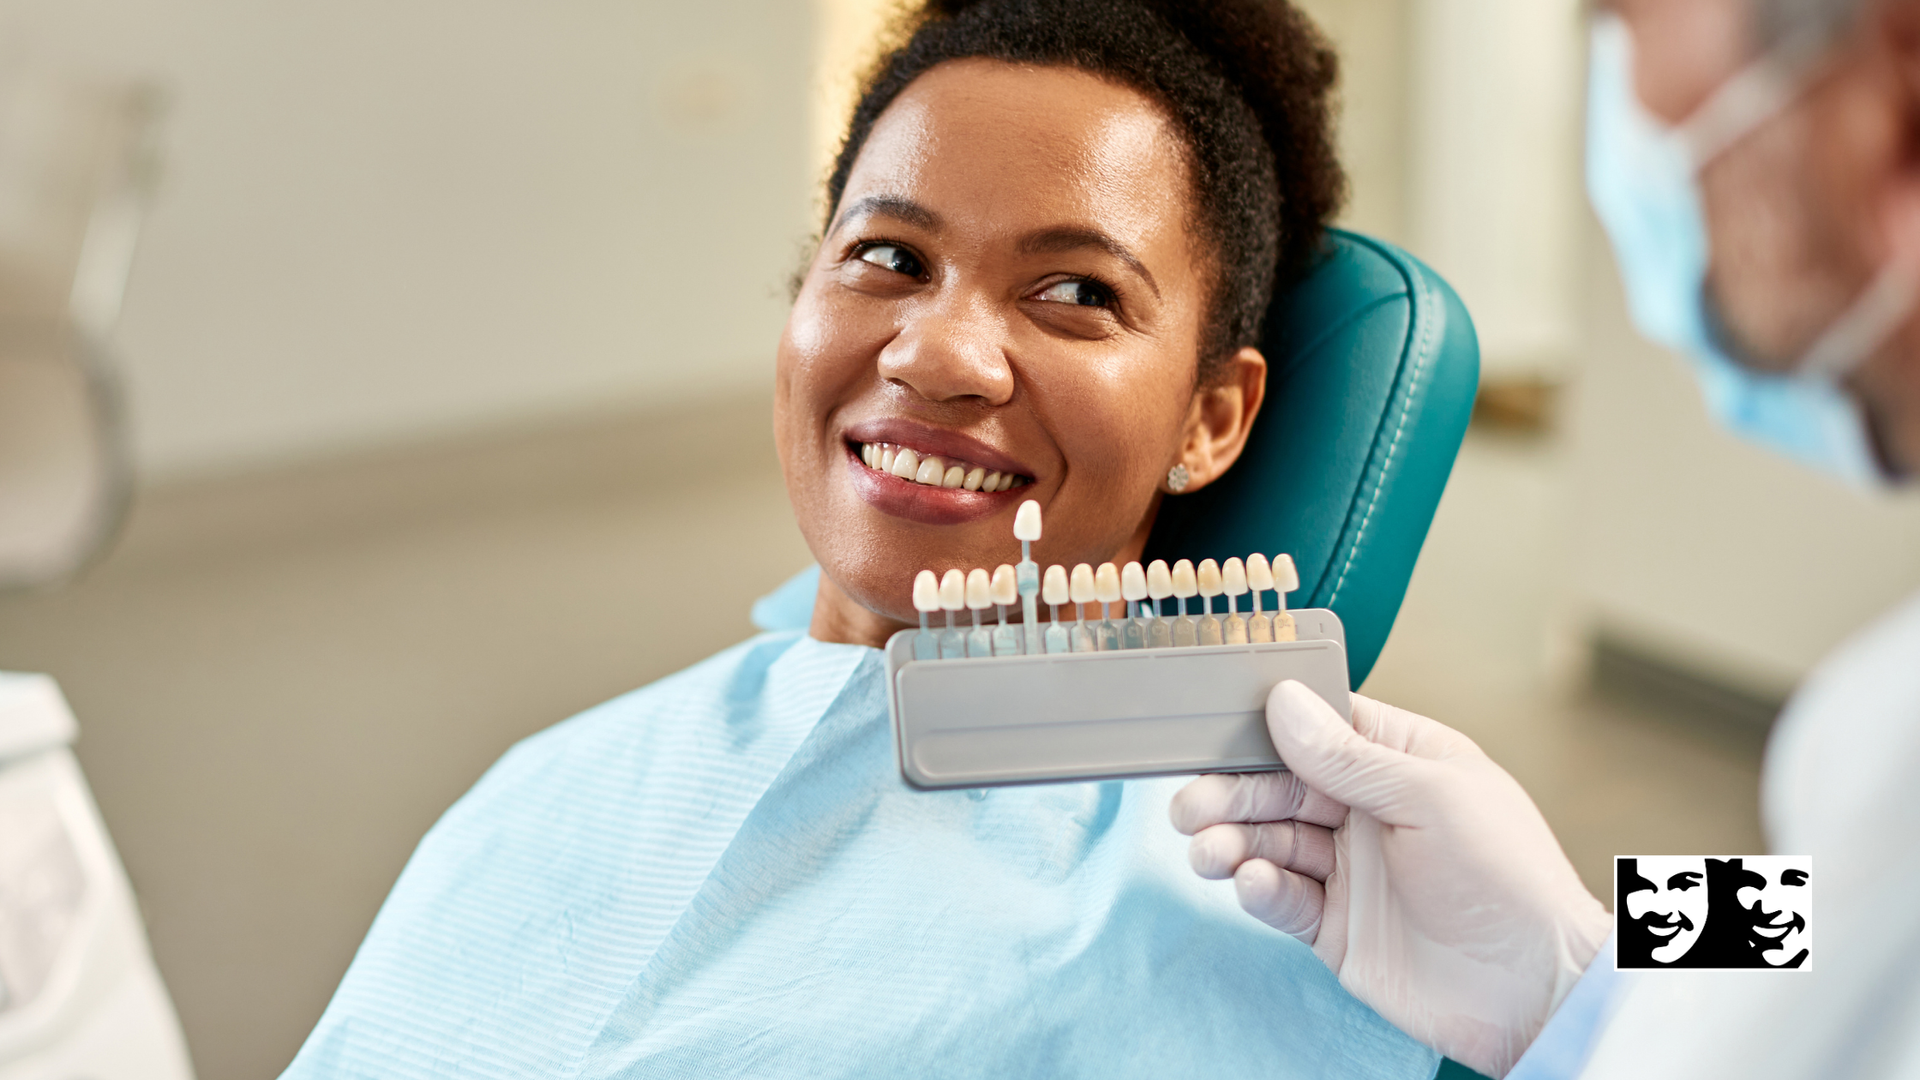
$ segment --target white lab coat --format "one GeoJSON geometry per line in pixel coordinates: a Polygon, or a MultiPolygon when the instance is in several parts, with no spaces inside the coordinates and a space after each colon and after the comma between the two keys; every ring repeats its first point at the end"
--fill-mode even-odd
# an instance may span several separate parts
{"type": "Polygon", "coordinates": [[[1796,695],[1772,736],[1763,775],[1763,813],[1770,846],[1778,854],[1812,854],[1811,971],[1622,973],[1614,1011],[1599,1033],[1583,1077],[1592,1080],[1728,1080],[1920,1077],[1920,596],[1915,596],[1825,660],[1796,695]]]}

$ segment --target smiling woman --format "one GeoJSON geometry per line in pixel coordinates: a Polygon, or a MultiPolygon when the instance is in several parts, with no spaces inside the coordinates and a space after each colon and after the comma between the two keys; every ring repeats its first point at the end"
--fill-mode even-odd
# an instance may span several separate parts
{"type": "Polygon", "coordinates": [[[1232,894],[1193,877],[1166,808],[1176,781],[1135,781],[966,792],[915,793],[896,774],[878,646],[910,617],[914,570],[1001,562],[1018,502],[1036,498],[1047,511],[1041,557],[1052,563],[1123,561],[1139,555],[1166,492],[1215,482],[1239,457],[1265,391],[1266,361],[1253,346],[1273,290],[1309,265],[1342,186],[1328,131],[1333,60],[1315,31],[1285,0],[982,0],[921,8],[869,79],[828,186],[829,213],[778,347],[775,425],[790,500],[822,571],[809,634],[769,633],[528,740],[505,757],[423,840],[291,1074],[636,1076],[1101,1075],[1431,1076],[1437,1059],[1352,998],[1302,944],[1240,915],[1232,894]]]}

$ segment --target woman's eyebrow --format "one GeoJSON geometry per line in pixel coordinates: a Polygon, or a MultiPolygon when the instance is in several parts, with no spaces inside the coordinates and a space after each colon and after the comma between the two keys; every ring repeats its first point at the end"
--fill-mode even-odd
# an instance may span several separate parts
{"type": "Polygon", "coordinates": [[[1153,276],[1137,256],[1117,240],[1095,228],[1076,226],[1061,226],[1030,233],[1020,241],[1019,250],[1023,255],[1057,253],[1087,248],[1098,249],[1121,261],[1141,277],[1157,298],[1160,293],[1153,276]]]}
{"type": "Polygon", "coordinates": [[[863,197],[842,209],[829,232],[837,232],[847,221],[860,216],[879,216],[890,217],[929,231],[937,231],[942,226],[941,218],[931,210],[904,197],[883,194],[863,197]]]}

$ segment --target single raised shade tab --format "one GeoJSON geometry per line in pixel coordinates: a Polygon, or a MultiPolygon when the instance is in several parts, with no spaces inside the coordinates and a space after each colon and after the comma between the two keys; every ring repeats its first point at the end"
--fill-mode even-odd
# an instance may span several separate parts
{"type": "Polygon", "coordinates": [[[967,608],[977,610],[985,609],[992,604],[990,578],[986,570],[977,568],[970,571],[966,578],[965,600],[967,608]]]}
{"type": "Polygon", "coordinates": [[[913,587],[913,603],[916,610],[925,613],[941,610],[940,589],[939,580],[931,570],[922,570],[916,576],[913,587]]]}
{"type": "Polygon", "coordinates": [[[948,570],[941,581],[939,594],[940,606],[947,611],[958,611],[965,608],[966,590],[966,576],[958,569],[948,570]]]}
{"type": "Polygon", "coordinates": [[[1248,583],[1246,570],[1241,560],[1236,557],[1227,559],[1221,567],[1222,593],[1230,597],[1237,597],[1248,592],[1248,583]]]}
{"type": "Polygon", "coordinates": [[[1066,568],[1057,564],[1046,567],[1042,585],[1042,599],[1047,603],[1053,605],[1068,603],[1070,599],[1069,581],[1066,568]]]}
{"type": "Polygon", "coordinates": [[[1070,598],[1072,603],[1079,604],[1093,602],[1096,598],[1093,567],[1089,564],[1081,563],[1073,568],[1070,578],[1070,598]]]}
{"type": "Polygon", "coordinates": [[[1295,591],[1299,588],[1299,579],[1296,567],[1290,555],[1281,554],[1274,556],[1271,569],[1274,583],[1271,587],[1283,593],[1295,591]]]}
{"type": "Polygon", "coordinates": [[[993,571],[990,583],[991,602],[997,605],[1010,605],[1018,600],[1016,572],[1011,565],[1002,564],[993,571]]]}
{"type": "Polygon", "coordinates": [[[1014,535],[1017,541],[1038,541],[1042,534],[1042,520],[1040,503],[1030,499],[1023,502],[1017,510],[1014,525],[1014,535]]]}
{"type": "Polygon", "coordinates": [[[1116,603],[1122,599],[1122,592],[1119,568],[1113,563],[1104,563],[1095,571],[1094,580],[1095,599],[1102,604],[1116,603]]]}
{"type": "Polygon", "coordinates": [[[1220,595],[1223,590],[1223,584],[1218,564],[1212,559],[1204,559],[1198,564],[1196,576],[1198,593],[1209,598],[1220,595]]]}
{"type": "Polygon", "coordinates": [[[1149,594],[1146,573],[1139,562],[1132,560],[1121,569],[1120,578],[1121,596],[1129,602],[1145,599],[1149,594]]]}
{"type": "Polygon", "coordinates": [[[1188,560],[1182,559],[1174,563],[1171,572],[1171,595],[1181,598],[1189,598],[1198,594],[1198,587],[1194,565],[1188,560]]]}
{"type": "Polygon", "coordinates": [[[1246,580],[1250,589],[1257,591],[1270,590],[1274,588],[1274,577],[1268,561],[1264,555],[1256,553],[1249,556],[1246,561],[1246,580]]]}
{"type": "Polygon", "coordinates": [[[1156,559],[1151,562],[1146,569],[1146,579],[1148,595],[1156,601],[1164,599],[1174,595],[1174,588],[1168,564],[1164,560],[1156,559]]]}

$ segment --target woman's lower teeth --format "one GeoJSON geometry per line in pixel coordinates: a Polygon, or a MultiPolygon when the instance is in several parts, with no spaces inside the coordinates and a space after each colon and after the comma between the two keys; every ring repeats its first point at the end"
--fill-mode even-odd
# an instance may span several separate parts
{"type": "Polygon", "coordinates": [[[1029,481],[1013,474],[990,470],[965,462],[929,455],[923,456],[909,448],[883,443],[860,443],[860,458],[869,468],[927,486],[953,488],[991,493],[1023,485],[1029,481]]]}

